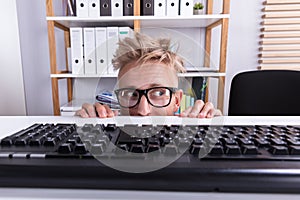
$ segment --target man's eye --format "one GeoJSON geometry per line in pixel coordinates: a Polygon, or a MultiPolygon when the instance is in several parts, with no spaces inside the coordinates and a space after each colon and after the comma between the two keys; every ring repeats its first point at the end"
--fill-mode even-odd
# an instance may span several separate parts
{"type": "Polygon", "coordinates": [[[165,92],[163,91],[155,91],[151,94],[154,96],[161,96],[165,94],[165,92]]]}
{"type": "Polygon", "coordinates": [[[138,92],[132,91],[127,91],[124,96],[130,97],[134,97],[138,96],[137,93],[138,92]]]}

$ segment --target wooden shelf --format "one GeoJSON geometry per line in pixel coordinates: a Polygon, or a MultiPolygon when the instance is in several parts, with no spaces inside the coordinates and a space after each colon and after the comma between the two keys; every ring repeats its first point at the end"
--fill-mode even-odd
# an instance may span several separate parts
{"type": "Polygon", "coordinates": [[[129,16],[117,17],[105,16],[97,18],[86,18],[57,16],[55,17],[47,17],[47,21],[54,21],[66,27],[73,27],[78,26],[82,27],[105,26],[129,26],[133,28],[134,20],[140,20],[141,27],[145,28],[150,27],[163,27],[167,28],[178,27],[182,28],[187,27],[207,27],[212,24],[222,19],[228,19],[230,15],[228,14],[211,14],[209,15],[195,15],[187,17],[183,16],[171,17],[139,16],[129,16]]]}

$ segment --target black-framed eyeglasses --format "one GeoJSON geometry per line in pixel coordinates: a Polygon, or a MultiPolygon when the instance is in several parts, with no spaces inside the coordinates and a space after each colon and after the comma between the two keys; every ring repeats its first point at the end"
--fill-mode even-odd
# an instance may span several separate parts
{"type": "Polygon", "coordinates": [[[119,103],[121,107],[126,108],[132,108],[139,104],[142,96],[144,95],[146,98],[149,104],[155,107],[160,108],[168,106],[170,103],[172,98],[172,94],[176,92],[178,88],[168,87],[154,87],[146,89],[143,90],[131,88],[124,88],[118,89],[114,91],[117,97],[119,103]]]}

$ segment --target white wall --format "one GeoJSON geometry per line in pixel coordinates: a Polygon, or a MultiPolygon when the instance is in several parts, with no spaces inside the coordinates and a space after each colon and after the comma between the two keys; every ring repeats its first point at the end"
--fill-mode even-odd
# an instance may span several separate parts
{"type": "Polygon", "coordinates": [[[22,68],[18,26],[16,7],[16,0],[1,0],[0,13],[1,34],[0,35],[0,115],[26,115],[25,99],[24,90],[22,68]]]}
{"type": "Polygon", "coordinates": [[[225,93],[224,110],[227,111],[223,114],[227,114],[230,85],[232,79],[234,75],[242,71],[256,70],[258,65],[258,56],[259,40],[260,30],[261,14],[262,16],[261,9],[263,8],[262,1],[258,0],[231,0],[231,4],[229,26],[228,48],[227,57],[227,74],[225,82],[225,93]]]}
{"type": "Polygon", "coordinates": [[[51,90],[50,67],[49,55],[48,38],[46,15],[46,0],[17,0],[17,6],[21,49],[23,70],[25,91],[26,91],[26,99],[27,115],[52,115],[53,111],[52,106],[52,94],[51,90]]]}

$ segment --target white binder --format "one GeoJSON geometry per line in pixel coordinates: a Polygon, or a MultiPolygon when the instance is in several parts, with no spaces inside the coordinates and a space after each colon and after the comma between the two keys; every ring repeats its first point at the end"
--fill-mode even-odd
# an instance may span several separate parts
{"type": "Polygon", "coordinates": [[[84,18],[90,17],[89,16],[89,12],[88,14],[89,8],[89,0],[76,0],[76,11],[77,17],[84,18]]]}
{"type": "Polygon", "coordinates": [[[71,48],[72,67],[72,73],[75,74],[84,74],[84,70],[83,53],[83,37],[82,28],[72,27],[74,28],[70,28],[70,32],[71,48]]]}
{"type": "Polygon", "coordinates": [[[89,0],[88,8],[89,18],[96,18],[100,17],[100,0],[89,0]]]}
{"type": "Polygon", "coordinates": [[[96,74],[96,66],[95,59],[96,61],[95,43],[95,28],[83,28],[84,38],[84,61],[85,71],[84,69],[85,74],[96,74]]]}
{"type": "Polygon", "coordinates": [[[193,16],[193,0],[180,0],[180,15],[183,16],[193,16]]]}
{"type": "Polygon", "coordinates": [[[97,27],[96,29],[95,27],[96,51],[96,73],[99,74],[107,74],[107,35],[107,31],[106,27],[97,27]]]}
{"type": "Polygon", "coordinates": [[[112,16],[115,17],[123,16],[123,0],[111,0],[112,16]]]}
{"type": "Polygon", "coordinates": [[[134,35],[134,33],[133,29],[132,29],[129,27],[119,27],[119,40],[122,40],[127,37],[131,37],[131,39],[134,35]]]}
{"type": "Polygon", "coordinates": [[[119,28],[117,27],[107,27],[107,52],[108,64],[107,73],[110,74],[115,74],[115,71],[113,70],[112,59],[118,46],[118,39],[119,41],[118,34],[119,28]]]}
{"type": "Polygon", "coordinates": [[[179,14],[179,0],[167,0],[167,6],[166,10],[167,8],[166,15],[169,16],[178,16],[179,14]]]}
{"type": "Polygon", "coordinates": [[[165,16],[166,16],[166,0],[154,0],[154,16],[160,16],[158,17],[165,16]]]}

